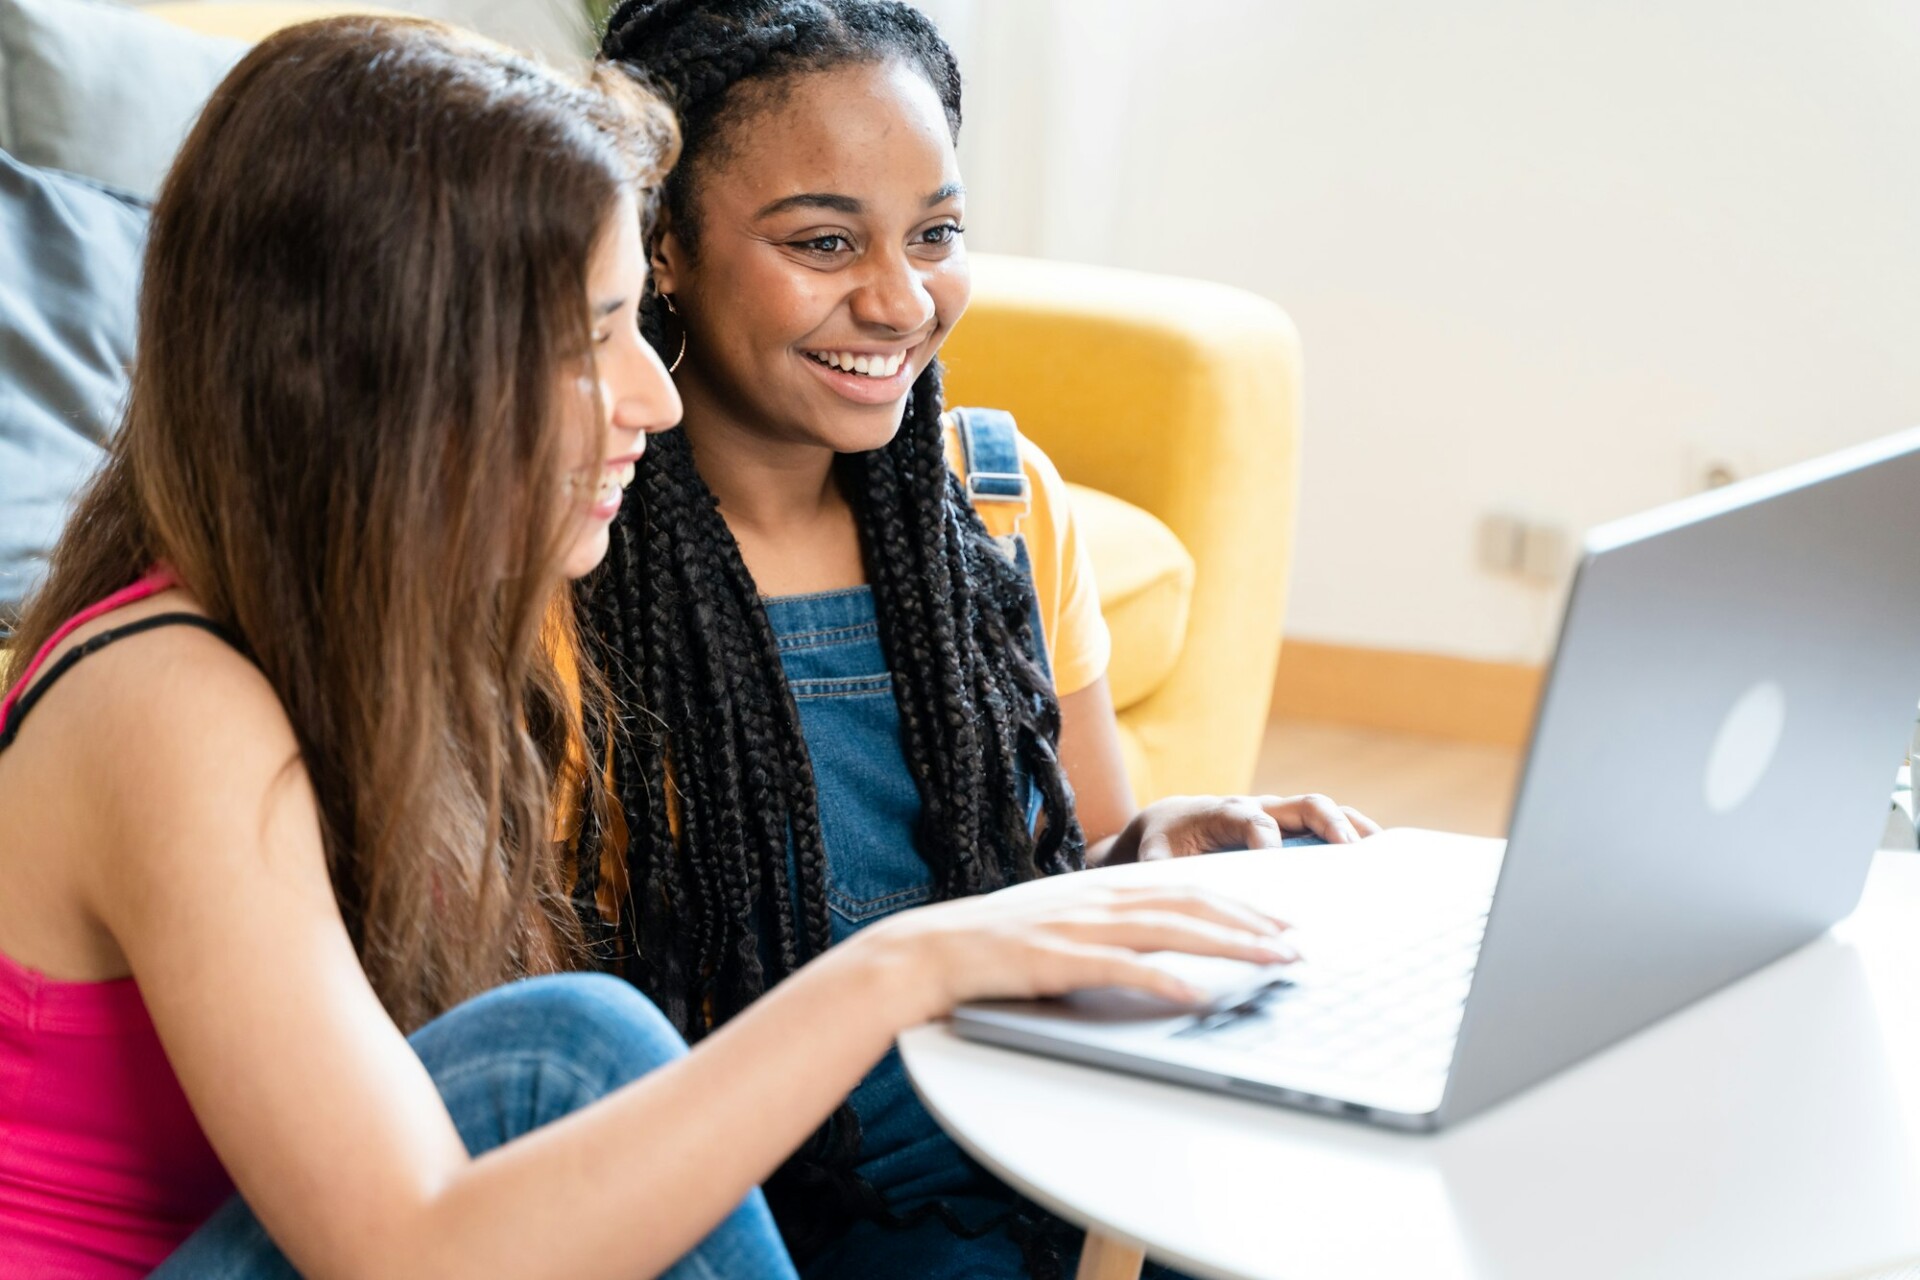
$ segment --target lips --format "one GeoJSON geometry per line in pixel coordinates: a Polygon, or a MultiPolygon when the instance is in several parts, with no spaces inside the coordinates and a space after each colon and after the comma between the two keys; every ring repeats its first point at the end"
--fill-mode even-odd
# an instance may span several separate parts
{"type": "MultiPolygon", "coordinates": [[[[636,465],[640,454],[636,454],[609,462],[602,471],[597,486],[587,495],[586,508],[591,519],[611,520],[619,509],[623,492],[632,482],[636,474],[636,465]]],[[[582,482],[584,478],[576,474],[567,478],[566,487],[569,493],[578,494],[585,486],[582,482]]]]}

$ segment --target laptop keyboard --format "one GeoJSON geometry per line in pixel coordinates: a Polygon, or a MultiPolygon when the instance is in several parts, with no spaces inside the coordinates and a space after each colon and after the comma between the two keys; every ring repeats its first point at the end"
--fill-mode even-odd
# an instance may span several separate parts
{"type": "Polygon", "coordinates": [[[1237,1005],[1205,1015],[1174,1034],[1178,1038],[1204,1039],[1209,1046],[1234,1049],[1314,1069],[1332,1069],[1360,1079],[1405,1073],[1442,1073],[1449,1065],[1487,917],[1482,909],[1369,964],[1344,970],[1322,968],[1271,984],[1237,1005]]]}

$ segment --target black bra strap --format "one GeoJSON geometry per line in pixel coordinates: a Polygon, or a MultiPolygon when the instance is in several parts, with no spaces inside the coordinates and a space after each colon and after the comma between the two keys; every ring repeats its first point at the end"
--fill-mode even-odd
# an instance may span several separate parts
{"type": "Polygon", "coordinates": [[[115,641],[166,625],[188,625],[207,631],[227,643],[244,656],[250,656],[244,643],[224,626],[201,615],[184,612],[168,612],[102,631],[71,648],[26,691],[12,707],[6,723],[0,726],[0,750],[5,750],[12,743],[27,715],[49,688],[77,662],[115,641]]]}

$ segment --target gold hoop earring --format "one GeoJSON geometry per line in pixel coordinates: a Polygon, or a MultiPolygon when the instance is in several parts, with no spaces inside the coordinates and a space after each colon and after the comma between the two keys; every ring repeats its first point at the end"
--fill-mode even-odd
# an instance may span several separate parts
{"type": "Polygon", "coordinates": [[[686,353],[688,340],[685,322],[678,312],[674,304],[670,294],[663,293],[659,295],[669,313],[680,319],[681,327],[681,340],[677,354],[667,370],[670,374],[674,373],[683,361],[686,353]]]}

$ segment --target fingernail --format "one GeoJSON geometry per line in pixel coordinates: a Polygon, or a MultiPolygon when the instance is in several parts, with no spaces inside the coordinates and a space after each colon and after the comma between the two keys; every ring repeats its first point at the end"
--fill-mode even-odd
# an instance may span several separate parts
{"type": "Polygon", "coordinates": [[[1288,945],[1280,946],[1263,946],[1258,949],[1269,963],[1291,963],[1299,960],[1299,954],[1296,948],[1288,945]]]}

